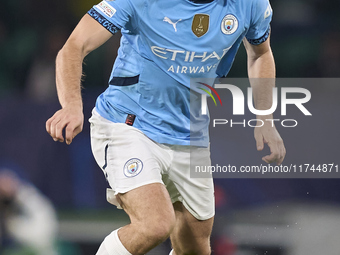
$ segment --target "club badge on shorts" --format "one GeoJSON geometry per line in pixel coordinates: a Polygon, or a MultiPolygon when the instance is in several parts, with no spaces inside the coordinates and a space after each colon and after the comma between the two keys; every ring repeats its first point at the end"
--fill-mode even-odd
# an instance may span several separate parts
{"type": "Polygon", "coordinates": [[[223,33],[228,35],[231,34],[232,34],[237,30],[238,26],[238,22],[237,18],[233,15],[231,14],[227,14],[223,19],[221,25],[221,29],[223,33]]]}
{"type": "Polygon", "coordinates": [[[128,160],[125,164],[123,169],[124,173],[125,176],[129,178],[137,176],[142,170],[143,169],[143,165],[142,161],[136,158],[131,158],[133,159],[128,160]]]}

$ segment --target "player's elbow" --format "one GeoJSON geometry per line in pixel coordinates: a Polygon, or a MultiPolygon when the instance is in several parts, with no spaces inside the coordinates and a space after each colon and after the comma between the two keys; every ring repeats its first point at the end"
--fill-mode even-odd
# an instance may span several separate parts
{"type": "Polygon", "coordinates": [[[267,57],[272,57],[272,53],[270,45],[269,38],[266,41],[258,45],[256,45],[250,44],[245,38],[243,41],[247,54],[248,58],[248,60],[253,61],[255,61],[260,58],[267,57]]]}
{"type": "Polygon", "coordinates": [[[88,53],[84,44],[74,39],[70,38],[69,38],[65,44],[59,52],[58,51],[57,57],[57,61],[65,57],[69,59],[79,59],[79,58],[83,59],[88,53]]]}

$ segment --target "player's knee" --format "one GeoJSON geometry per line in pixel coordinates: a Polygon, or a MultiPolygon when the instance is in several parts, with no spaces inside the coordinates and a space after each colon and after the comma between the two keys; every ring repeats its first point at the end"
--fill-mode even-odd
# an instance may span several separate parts
{"type": "Polygon", "coordinates": [[[175,225],[175,217],[171,215],[168,217],[161,217],[157,219],[155,219],[152,223],[146,224],[143,226],[144,230],[142,231],[144,235],[148,240],[152,240],[153,244],[158,244],[166,240],[170,235],[175,225]]]}

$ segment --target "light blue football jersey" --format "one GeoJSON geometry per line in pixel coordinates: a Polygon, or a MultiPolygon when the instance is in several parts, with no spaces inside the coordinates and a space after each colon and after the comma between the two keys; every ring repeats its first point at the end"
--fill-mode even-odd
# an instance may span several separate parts
{"type": "Polygon", "coordinates": [[[209,142],[208,128],[209,124],[209,116],[200,114],[200,91],[190,90],[190,78],[210,78],[223,77],[227,75],[233,62],[237,51],[244,36],[251,44],[259,44],[265,41],[269,36],[272,11],[268,0],[216,0],[206,3],[199,3],[188,0],[117,0],[113,1],[103,1],[93,7],[88,13],[113,34],[121,29],[122,36],[117,58],[113,67],[109,82],[109,87],[97,98],[96,109],[101,116],[114,122],[125,122],[128,113],[136,115],[133,126],[141,130],[151,139],[160,143],[202,146],[208,146],[209,142]],[[197,102],[190,102],[191,93],[197,93],[197,97],[191,97],[191,101],[196,98],[197,102]]]}

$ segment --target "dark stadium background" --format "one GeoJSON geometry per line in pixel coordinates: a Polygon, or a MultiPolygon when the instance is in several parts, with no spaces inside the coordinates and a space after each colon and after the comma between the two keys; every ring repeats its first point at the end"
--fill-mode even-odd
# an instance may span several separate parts
{"type": "MultiPolygon", "coordinates": [[[[70,254],[81,255],[93,255],[102,238],[117,226],[121,226],[128,218],[105,201],[105,188],[107,184],[92,156],[89,141],[89,124],[85,122],[84,130],[74,141],[71,146],[53,142],[45,130],[45,122],[59,107],[54,86],[54,66],[55,56],[80,18],[96,1],[65,1],[21,0],[14,1],[2,0],[0,11],[0,166],[12,169],[39,188],[53,203],[58,213],[60,223],[59,236],[60,241],[72,247],[70,254]]],[[[306,223],[307,235],[314,233],[312,213],[318,212],[326,218],[331,207],[333,212],[340,212],[340,179],[217,179],[216,183],[217,211],[212,243],[215,255],[253,255],[257,254],[278,255],[288,254],[289,249],[299,240],[304,241],[306,234],[296,235],[295,242],[289,239],[289,223],[292,211],[302,216],[304,223],[310,215],[311,221],[306,223]],[[272,230],[269,236],[261,232],[263,228],[272,230]],[[254,240],[253,232],[256,236],[259,232],[264,234],[254,240]]],[[[339,3],[334,0],[323,1],[319,0],[271,0],[274,11],[271,42],[276,62],[277,76],[283,78],[335,78],[340,76],[340,26],[339,3]]],[[[85,77],[83,94],[85,119],[89,119],[96,97],[107,87],[107,80],[117,51],[119,35],[115,35],[110,41],[87,57],[84,66],[85,77]]],[[[328,151],[340,156],[338,145],[328,135],[329,145],[318,149],[318,144],[305,146],[301,153],[313,159],[328,151]]],[[[319,112],[333,111],[324,127],[332,126],[335,134],[339,126],[339,120],[336,116],[339,103],[329,110],[326,95],[321,102],[314,106],[319,112]]],[[[246,77],[246,54],[242,45],[229,76],[234,77],[246,77]]],[[[236,152],[242,150],[236,140],[228,151],[236,161],[242,162],[242,157],[237,157],[236,152]]],[[[167,243],[149,254],[168,254],[169,247],[167,243]]],[[[304,143],[304,138],[294,137],[294,141],[289,139],[290,132],[284,132],[291,147],[293,142],[304,143]]],[[[307,139],[322,135],[324,131],[311,129],[305,130],[311,134],[307,139]]],[[[335,88],[328,92],[336,104],[336,96],[339,89],[335,88]]],[[[321,93],[326,93],[322,87],[318,88],[321,93]]],[[[302,252],[289,254],[300,255],[306,254],[302,252]]]]}

